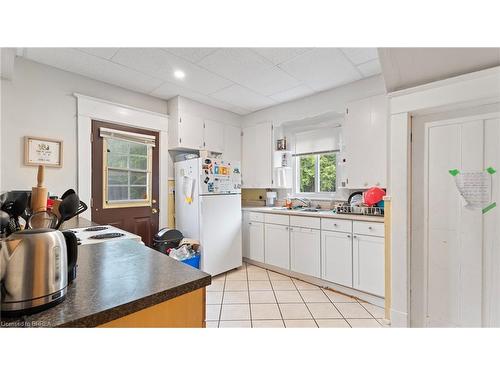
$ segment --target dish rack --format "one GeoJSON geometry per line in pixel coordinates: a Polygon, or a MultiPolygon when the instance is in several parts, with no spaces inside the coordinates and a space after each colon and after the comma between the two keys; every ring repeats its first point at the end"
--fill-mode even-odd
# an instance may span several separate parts
{"type": "Polygon", "coordinates": [[[378,216],[384,216],[384,207],[379,207],[375,206],[371,207],[365,206],[354,206],[344,205],[340,205],[336,207],[336,214],[353,214],[357,215],[378,216]]]}

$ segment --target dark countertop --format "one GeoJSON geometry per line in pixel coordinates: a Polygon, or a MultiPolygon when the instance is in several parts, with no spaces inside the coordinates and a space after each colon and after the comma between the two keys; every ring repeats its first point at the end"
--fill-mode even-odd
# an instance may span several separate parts
{"type": "MultiPolygon", "coordinates": [[[[211,276],[132,240],[116,240],[96,244],[79,246],[77,276],[73,284],[69,286],[66,300],[60,304],[37,314],[16,318],[0,317],[0,327],[94,327],[149,307],[211,284],[211,276]]],[[[88,226],[89,221],[80,223],[83,226],[88,226]]],[[[76,227],[67,225],[67,228],[76,227]]]]}

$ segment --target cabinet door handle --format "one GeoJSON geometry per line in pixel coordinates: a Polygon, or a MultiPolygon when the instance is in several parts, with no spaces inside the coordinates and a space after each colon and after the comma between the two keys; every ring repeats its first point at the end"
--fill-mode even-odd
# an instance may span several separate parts
{"type": "Polygon", "coordinates": [[[348,233],[347,238],[351,238],[351,234],[350,236],[348,233]]]}
{"type": "Polygon", "coordinates": [[[333,226],[336,227],[339,225],[336,223],[334,223],[333,226]]]}
{"type": "Polygon", "coordinates": [[[374,228],[371,226],[369,226],[368,229],[371,230],[374,228]]]}
{"type": "Polygon", "coordinates": [[[357,238],[357,236],[355,235],[353,235],[353,238],[357,238]]]}
{"type": "Polygon", "coordinates": [[[252,225],[252,223],[250,222],[247,224],[252,225]]]}
{"type": "Polygon", "coordinates": [[[291,227],[288,229],[291,231],[293,231],[293,228],[291,227]]]}

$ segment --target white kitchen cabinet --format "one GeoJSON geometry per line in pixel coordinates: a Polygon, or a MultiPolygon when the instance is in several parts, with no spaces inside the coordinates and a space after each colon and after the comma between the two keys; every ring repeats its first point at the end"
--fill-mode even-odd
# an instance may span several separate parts
{"type": "Polygon", "coordinates": [[[343,143],[342,157],[345,161],[342,166],[342,186],[351,189],[363,189],[375,186],[386,187],[387,153],[388,102],[385,95],[380,95],[352,102],[347,105],[344,126],[342,127],[343,143]]]}
{"type": "Polygon", "coordinates": [[[242,149],[241,144],[242,140],[241,133],[241,128],[236,126],[226,125],[224,129],[224,140],[223,159],[225,160],[242,161],[242,149]]]}
{"type": "Polygon", "coordinates": [[[285,269],[290,269],[290,244],[289,227],[287,226],[272,224],[265,224],[265,231],[264,240],[265,238],[264,255],[265,263],[285,269]]]}
{"type": "Polygon", "coordinates": [[[242,152],[242,184],[243,188],[271,188],[273,185],[273,163],[272,159],[273,129],[271,122],[265,122],[253,126],[247,127],[243,129],[242,152]]]}
{"type": "Polygon", "coordinates": [[[384,297],[385,283],[385,276],[384,271],[385,267],[384,258],[384,238],[364,235],[354,234],[353,237],[353,287],[362,291],[384,297]]]}
{"type": "Polygon", "coordinates": [[[320,230],[307,228],[290,227],[290,268],[292,271],[320,278],[321,274],[321,237],[320,230]]]}
{"type": "Polygon", "coordinates": [[[325,280],[349,287],[353,287],[353,278],[352,235],[351,233],[336,232],[330,231],[322,231],[321,249],[322,263],[322,267],[321,278],[325,280]]]}
{"type": "Polygon", "coordinates": [[[264,255],[264,223],[262,222],[252,220],[251,213],[245,212],[243,215],[243,230],[242,234],[243,250],[243,257],[253,260],[261,262],[265,262],[264,255]]]}
{"type": "Polygon", "coordinates": [[[204,136],[203,145],[203,149],[209,151],[220,153],[224,152],[224,147],[225,125],[216,121],[210,120],[204,120],[204,130],[203,134],[204,136]]]}
{"type": "Polygon", "coordinates": [[[171,139],[175,148],[189,149],[198,150],[203,149],[204,135],[204,122],[203,118],[190,114],[184,113],[171,122],[169,120],[169,127],[177,127],[176,138],[171,139]]]}

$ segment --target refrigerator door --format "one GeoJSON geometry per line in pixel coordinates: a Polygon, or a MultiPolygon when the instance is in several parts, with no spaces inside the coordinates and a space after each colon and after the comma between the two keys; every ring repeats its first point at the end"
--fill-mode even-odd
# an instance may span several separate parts
{"type": "Polygon", "coordinates": [[[201,267],[203,271],[213,275],[217,275],[238,267],[242,266],[241,209],[241,197],[238,193],[228,195],[208,195],[200,197],[201,226],[201,267]]]}
{"type": "Polygon", "coordinates": [[[228,161],[212,158],[200,159],[201,168],[200,183],[200,194],[204,195],[227,194],[237,194],[241,193],[241,173],[240,162],[234,161],[228,161]]]}
{"type": "Polygon", "coordinates": [[[199,170],[199,159],[192,159],[175,163],[175,206],[176,228],[181,231],[185,237],[200,239],[199,222],[199,192],[198,188],[199,170]]]}

